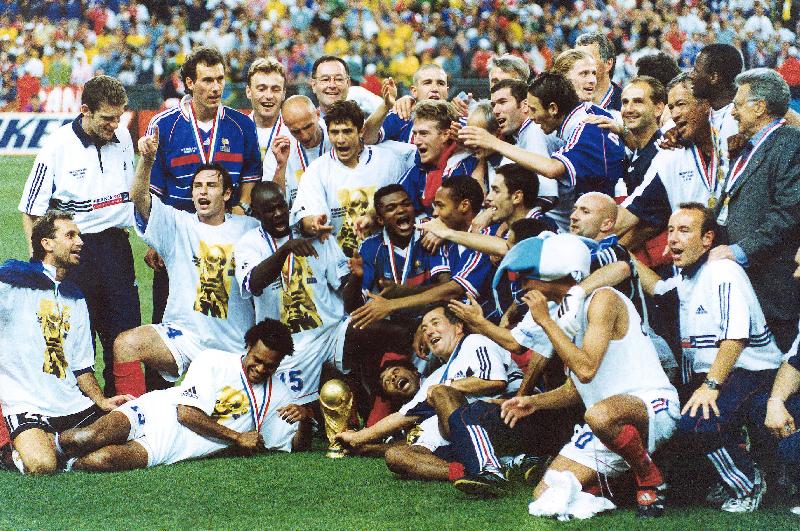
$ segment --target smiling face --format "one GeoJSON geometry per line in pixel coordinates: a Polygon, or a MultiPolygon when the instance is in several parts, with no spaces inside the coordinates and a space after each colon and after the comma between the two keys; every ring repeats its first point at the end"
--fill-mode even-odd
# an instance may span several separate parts
{"type": "Polygon", "coordinates": [[[527,102],[519,102],[512,96],[510,88],[502,88],[491,94],[492,110],[500,126],[499,131],[504,135],[512,135],[517,132],[526,118],[524,106],[527,102]]]}
{"type": "Polygon", "coordinates": [[[390,399],[399,402],[407,402],[416,394],[420,387],[420,378],[417,372],[407,367],[396,365],[394,366],[389,366],[380,373],[380,384],[384,392],[390,399]]]}
{"type": "Polygon", "coordinates": [[[260,221],[264,230],[275,238],[281,238],[289,235],[290,230],[289,225],[289,209],[285,199],[282,194],[275,190],[267,188],[257,193],[253,193],[251,204],[252,212],[253,217],[260,221]]]}
{"type": "Polygon", "coordinates": [[[763,114],[765,105],[762,99],[757,101],[751,99],[751,94],[750,85],[744,83],[738,89],[733,101],[732,117],[738,122],[739,129],[739,133],[746,137],[751,137],[757,133],[761,128],[763,114]]]}
{"type": "Polygon", "coordinates": [[[195,176],[192,183],[192,199],[199,219],[204,222],[214,224],[224,221],[225,209],[225,203],[230,197],[232,192],[229,188],[225,188],[222,175],[218,171],[211,169],[199,171],[195,176]]]}
{"type": "Polygon", "coordinates": [[[250,347],[244,359],[243,364],[245,373],[248,380],[251,384],[257,384],[265,382],[278,368],[283,357],[279,352],[266,346],[260,340],[250,347]]]}
{"type": "Polygon", "coordinates": [[[422,333],[432,353],[439,359],[446,360],[452,353],[464,335],[462,323],[458,322],[454,323],[450,322],[442,307],[438,307],[425,314],[422,321],[422,333]]]}
{"type": "Polygon", "coordinates": [[[320,108],[324,110],[328,109],[335,101],[344,101],[347,97],[350,81],[344,66],[341,62],[332,60],[319,64],[315,75],[311,80],[311,87],[318,100],[320,108]]]}
{"type": "Polygon", "coordinates": [[[545,134],[549,134],[558,129],[561,124],[561,119],[558,118],[556,104],[552,104],[545,108],[539,98],[529,93],[527,99],[529,112],[528,114],[531,119],[540,126],[542,130],[545,134]]]}
{"type": "Polygon", "coordinates": [[[280,111],[281,105],[285,97],[285,82],[283,76],[276,72],[265,73],[263,72],[256,72],[251,78],[250,82],[246,87],[246,94],[251,103],[257,119],[269,123],[273,123],[280,111]]]}
{"type": "Polygon", "coordinates": [[[81,107],[82,116],[81,123],[83,130],[91,136],[104,142],[108,142],[113,138],[116,129],[119,125],[121,117],[125,111],[125,105],[110,105],[103,102],[96,111],[90,111],[88,106],[84,104],[81,107]]]}
{"type": "Polygon", "coordinates": [[[701,139],[703,135],[708,133],[709,123],[709,106],[707,100],[698,100],[692,95],[691,87],[684,83],[679,83],[668,92],[668,106],[674,121],[679,140],[694,142],[701,139]]]}
{"type": "Polygon", "coordinates": [[[651,127],[658,124],[658,121],[663,111],[663,104],[657,104],[652,101],[652,91],[650,87],[647,83],[637,83],[628,84],[622,91],[622,116],[624,124],[627,128],[635,133],[646,130],[651,127]]]}
{"type": "Polygon", "coordinates": [[[702,232],[703,215],[700,211],[693,209],[679,209],[670,217],[668,225],[668,238],[667,245],[675,265],[682,268],[692,265],[710,248],[713,242],[713,232],[709,231],[704,234],[702,232]]]}
{"type": "MultiPolygon", "coordinates": [[[[496,223],[504,222],[509,219],[513,213],[515,207],[514,198],[508,189],[505,182],[505,178],[501,173],[497,173],[486,198],[488,206],[492,211],[491,222],[496,223]]],[[[517,194],[521,196],[521,191],[517,194]]],[[[517,199],[521,202],[522,198],[517,199]]]]}
{"type": "Polygon", "coordinates": [[[66,219],[57,219],[54,223],[54,234],[53,238],[42,238],[41,243],[45,253],[42,261],[57,268],[67,269],[80,263],[80,254],[83,245],[83,241],[80,235],[80,231],[74,221],[66,219]]]}
{"type": "Polygon", "coordinates": [[[381,197],[375,207],[378,220],[386,229],[389,235],[395,235],[404,239],[410,237],[414,231],[414,207],[407,193],[398,191],[381,197]]]}
{"type": "Polygon", "coordinates": [[[187,89],[191,90],[193,104],[204,109],[216,109],[220,103],[225,83],[225,72],[223,64],[210,65],[200,62],[196,68],[196,79],[194,80],[188,77],[184,80],[187,89]]]}
{"type": "Polygon", "coordinates": [[[571,82],[577,93],[581,101],[591,102],[593,100],[594,92],[597,82],[597,72],[595,60],[588,57],[576,61],[565,77],[571,82]]]}
{"type": "Polygon", "coordinates": [[[362,132],[358,130],[354,124],[348,119],[347,121],[331,123],[328,127],[328,133],[330,141],[340,162],[349,167],[355,167],[358,163],[358,159],[361,148],[362,136],[362,132]]]}
{"type": "MultiPolygon", "coordinates": [[[[466,210],[470,207],[459,204],[452,196],[451,192],[448,188],[440,187],[435,194],[433,204],[433,216],[438,218],[448,227],[457,230],[461,230],[465,223],[466,210]]],[[[461,202],[466,204],[466,201],[461,202]]]]}
{"type": "Polygon", "coordinates": [[[417,147],[419,153],[420,159],[423,164],[433,164],[437,161],[449,142],[449,130],[440,130],[437,123],[431,120],[418,119],[413,122],[413,142],[417,147]]]}

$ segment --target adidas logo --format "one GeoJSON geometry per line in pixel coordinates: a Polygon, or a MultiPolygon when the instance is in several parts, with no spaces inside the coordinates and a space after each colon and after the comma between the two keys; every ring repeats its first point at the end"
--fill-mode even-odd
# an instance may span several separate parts
{"type": "Polygon", "coordinates": [[[193,386],[189,388],[184,390],[181,394],[181,396],[184,396],[190,398],[197,399],[198,397],[196,392],[196,388],[193,386]]]}
{"type": "Polygon", "coordinates": [[[696,312],[697,315],[703,314],[707,314],[708,313],[701,304],[697,309],[696,312]]]}

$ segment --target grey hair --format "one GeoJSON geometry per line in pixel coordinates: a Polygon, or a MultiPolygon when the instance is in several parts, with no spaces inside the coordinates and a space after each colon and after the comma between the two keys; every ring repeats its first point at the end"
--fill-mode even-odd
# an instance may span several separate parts
{"type": "Polygon", "coordinates": [[[741,73],[735,78],[735,82],[738,88],[744,85],[750,86],[750,100],[763,100],[766,105],[766,111],[770,116],[781,117],[787,113],[789,107],[790,95],[789,87],[786,81],[774,70],[767,68],[754,68],[741,73]]]}
{"type": "Polygon", "coordinates": [[[476,113],[484,118],[486,123],[485,128],[490,134],[495,134],[499,128],[499,124],[496,117],[493,112],[491,100],[483,99],[476,103],[470,113],[471,114],[476,113]]]}
{"type": "Polygon", "coordinates": [[[522,58],[509,54],[504,54],[498,57],[492,57],[488,64],[488,70],[498,68],[504,72],[513,74],[519,80],[527,82],[530,75],[530,69],[526,62],[522,58]]]}
{"type": "Polygon", "coordinates": [[[692,78],[688,72],[682,72],[676,76],[667,84],[666,89],[669,92],[676,86],[680,84],[686,84],[691,87],[692,83],[692,78]]]}
{"type": "Polygon", "coordinates": [[[600,56],[603,61],[607,61],[610,59],[616,59],[616,50],[612,41],[605,34],[594,32],[580,34],[576,41],[575,46],[589,46],[593,44],[598,44],[600,56]]]}

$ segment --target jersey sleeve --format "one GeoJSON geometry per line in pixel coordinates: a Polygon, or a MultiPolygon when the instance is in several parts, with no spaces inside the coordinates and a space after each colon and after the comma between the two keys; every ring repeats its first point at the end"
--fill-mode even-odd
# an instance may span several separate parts
{"type": "Polygon", "coordinates": [[[380,248],[380,244],[376,238],[367,238],[361,245],[359,249],[359,255],[361,256],[363,264],[362,288],[362,292],[371,292],[376,280],[375,272],[378,255],[380,248]]]}
{"type": "Polygon", "coordinates": [[[159,145],[157,150],[156,157],[150,172],[150,191],[158,197],[164,197],[167,193],[167,178],[169,174],[166,157],[166,146],[168,141],[167,132],[160,128],[154,116],[148,125],[146,134],[150,135],[154,134],[154,129],[159,128],[159,145]]]}
{"type": "Polygon", "coordinates": [[[262,181],[263,168],[260,149],[254,122],[246,117],[243,129],[244,136],[243,157],[243,162],[241,172],[241,180],[242,184],[262,181]]]}
{"type": "Polygon", "coordinates": [[[378,143],[388,140],[400,141],[401,137],[402,129],[404,122],[394,111],[390,111],[384,119],[383,123],[380,130],[379,135],[378,143]]]}
{"type": "Polygon", "coordinates": [[[449,258],[449,254],[445,245],[441,245],[434,254],[434,258],[430,272],[431,277],[432,277],[440,273],[447,273],[452,274],[449,258]]]}
{"type": "Polygon", "coordinates": [[[473,376],[485,380],[508,381],[508,375],[507,369],[503,359],[503,352],[502,348],[484,336],[472,335],[467,338],[461,349],[465,351],[458,356],[465,355],[467,368],[465,372],[466,377],[473,376]]]}
{"type": "Polygon", "coordinates": [[[664,229],[672,212],[667,191],[659,174],[665,170],[655,159],[646,173],[643,181],[621,205],[626,208],[643,222],[659,229],[664,229]]]}
{"type": "Polygon", "coordinates": [[[139,214],[135,212],[136,230],[146,244],[151,247],[162,257],[173,256],[178,236],[177,232],[178,226],[178,210],[163,204],[159,198],[151,194],[151,209],[149,218],[146,222],[139,214]]]}
{"type": "Polygon", "coordinates": [[[415,165],[406,171],[400,179],[400,183],[403,187],[411,200],[413,206],[416,213],[424,212],[424,208],[421,201],[422,199],[422,190],[424,190],[424,182],[420,183],[421,180],[424,179],[423,172],[415,165]]]}
{"type": "Polygon", "coordinates": [[[300,426],[300,422],[290,423],[283,420],[277,410],[292,403],[292,397],[286,385],[278,378],[274,376],[272,378],[273,385],[272,394],[272,398],[269,409],[263,422],[260,431],[267,449],[268,450],[291,452],[292,448],[292,441],[300,426]]]}
{"type": "Polygon", "coordinates": [[[316,164],[312,163],[306,170],[298,186],[297,194],[293,203],[290,215],[290,224],[295,225],[301,221],[304,217],[327,214],[331,222],[330,212],[325,201],[325,190],[321,178],[320,172],[321,164],[316,164]]]}
{"type": "Polygon", "coordinates": [[[566,173],[560,180],[569,186],[574,187],[578,181],[592,177],[606,175],[608,162],[605,158],[604,142],[611,140],[605,138],[597,125],[583,123],[575,129],[564,147],[551,156],[562,162],[566,168],[566,173]]]}
{"type": "Polygon", "coordinates": [[[464,288],[466,292],[470,294],[478,300],[480,297],[479,292],[486,283],[492,271],[492,264],[487,255],[474,250],[467,250],[460,260],[460,266],[457,271],[453,271],[451,266],[452,279],[464,288]]]}
{"type": "Polygon", "coordinates": [[[20,212],[26,213],[32,216],[43,216],[48,209],[54,186],[55,173],[54,142],[48,142],[37,155],[30,173],[26,181],[18,208],[20,212]]]}
{"type": "Polygon", "coordinates": [[[258,230],[246,233],[236,244],[234,248],[235,277],[243,299],[251,298],[253,295],[258,296],[262,293],[253,293],[250,288],[249,281],[252,270],[264,260],[268,257],[263,250],[259,240],[258,230]]]}
{"type": "Polygon", "coordinates": [[[181,385],[176,404],[196,407],[209,416],[213,413],[215,406],[217,385],[214,378],[214,373],[221,370],[212,361],[213,354],[204,353],[191,362],[181,385]]]}
{"type": "Polygon", "coordinates": [[[730,267],[717,267],[713,277],[714,289],[713,291],[716,295],[716,304],[712,304],[708,310],[714,318],[718,325],[717,338],[718,342],[729,339],[750,341],[751,310],[748,304],[748,300],[742,288],[742,278],[730,271],[734,264],[729,264],[719,264],[730,267]]]}
{"type": "Polygon", "coordinates": [[[90,328],[88,308],[85,299],[77,299],[74,309],[74,313],[70,319],[70,327],[68,337],[71,343],[68,352],[69,357],[68,364],[72,369],[73,373],[77,376],[84,373],[93,371],[95,352],[90,328]]]}

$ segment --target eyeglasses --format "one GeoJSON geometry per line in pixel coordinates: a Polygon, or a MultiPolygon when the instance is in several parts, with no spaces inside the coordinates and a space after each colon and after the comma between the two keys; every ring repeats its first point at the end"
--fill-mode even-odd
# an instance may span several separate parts
{"type": "Polygon", "coordinates": [[[320,77],[313,78],[320,83],[325,84],[330,84],[332,83],[337,85],[341,85],[345,83],[349,78],[338,76],[333,77],[329,76],[320,76],[320,77]]]}

